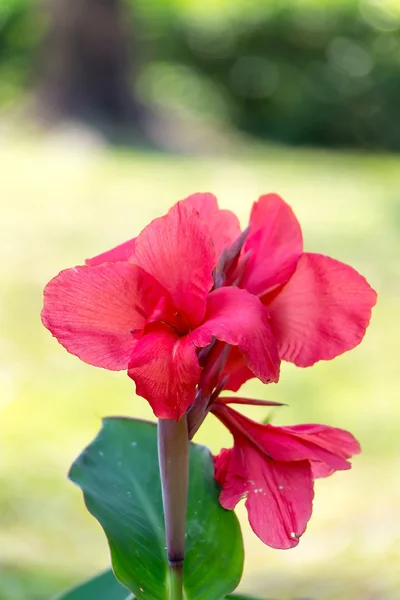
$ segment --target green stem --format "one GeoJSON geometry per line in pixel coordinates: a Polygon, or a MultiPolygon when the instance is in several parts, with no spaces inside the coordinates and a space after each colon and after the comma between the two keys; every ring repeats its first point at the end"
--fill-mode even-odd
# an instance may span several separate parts
{"type": "Polygon", "coordinates": [[[179,421],[159,419],[158,424],[158,451],[165,523],[167,552],[170,569],[171,595],[171,600],[183,600],[182,576],[185,546],[185,533],[189,477],[189,444],[186,414],[179,421]]]}
{"type": "Polygon", "coordinates": [[[183,600],[183,583],[182,579],[183,571],[183,564],[178,566],[174,566],[170,565],[170,596],[171,600],[183,600]]]}

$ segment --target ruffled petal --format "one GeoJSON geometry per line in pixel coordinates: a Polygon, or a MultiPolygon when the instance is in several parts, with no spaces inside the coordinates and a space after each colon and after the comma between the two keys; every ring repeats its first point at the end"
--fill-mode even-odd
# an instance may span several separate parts
{"type": "Polygon", "coordinates": [[[290,427],[274,427],[268,424],[260,424],[251,420],[229,407],[221,398],[213,406],[211,410],[220,421],[227,426],[234,438],[234,447],[230,450],[223,450],[215,459],[215,477],[222,488],[220,503],[227,509],[233,509],[241,498],[246,497],[246,505],[251,526],[260,539],[270,546],[283,549],[295,546],[305,529],[312,512],[313,488],[313,478],[317,476],[326,476],[336,470],[349,469],[350,465],[346,459],[360,451],[358,442],[346,431],[321,425],[302,425],[290,427]]]}
{"type": "Polygon", "coordinates": [[[136,237],[134,256],[132,260],[155,278],[170,294],[175,306],[182,311],[192,325],[197,325],[202,319],[205,312],[207,296],[213,285],[212,272],[215,266],[215,253],[209,233],[198,213],[188,204],[178,203],[170,209],[166,216],[154,220],[136,237]]]}
{"type": "Polygon", "coordinates": [[[241,283],[241,287],[245,288],[254,294],[261,295],[287,282],[295,270],[303,248],[302,234],[300,225],[291,208],[277,194],[269,194],[260,197],[258,201],[254,204],[250,218],[250,232],[244,248],[244,254],[251,253],[249,257],[241,283]]]}
{"type": "Polygon", "coordinates": [[[345,430],[337,428],[320,425],[308,425],[306,424],[282,428],[287,432],[295,436],[304,443],[319,447],[320,451],[326,452],[325,456],[320,454],[317,460],[313,460],[311,464],[314,478],[320,478],[329,476],[338,468],[344,470],[352,467],[346,460],[361,452],[360,444],[352,434],[345,430]],[[336,461],[331,458],[325,458],[330,455],[336,456],[336,461]]]}
{"type": "Polygon", "coordinates": [[[183,201],[194,208],[200,215],[207,227],[214,244],[217,260],[225,247],[230,246],[239,236],[241,232],[240,224],[236,215],[229,210],[219,209],[216,197],[210,193],[194,193],[183,201]]]}
{"type": "Polygon", "coordinates": [[[288,426],[284,427],[285,432],[291,435],[295,435],[297,438],[307,442],[311,442],[328,451],[339,455],[347,459],[356,454],[360,453],[361,449],[359,443],[351,433],[343,429],[317,424],[300,424],[302,425],[288,426]]]}
{"type": "Polygon", "coordinates": [[[128,374],[136,382],[136,393],[146,399],[150,404],[156,417],[164,419],[172,419],[179,420],[193,402],[195,398],[195,389],[200,377],[201,372],[195,348],[188,337],[178,337],[171,327],[159,325],[144,334],[135,347],[129,366],[128,374]]]}
{"type": "Polygon", "coordinates": [[[279,358],[273,336],[269,324],[268,314],[259,299],[246,291],[233,287],[218,288],[210,294],[207,301],[207,309],[203,324],[193,331],[190,335],[194,344],[199,347],[206,347],[214,337],[219,340],[238,347],[239,351],[243,354],[250,370],[263,382],[278,381],[279,377],[279,358]]]}
{"type": "Polygon", "coordinates": [[[94,257],[85,260],[85,264],[89,266],[96,266],[104,263],[109,262],[113,263],[123,261],[128,261],[132,255],[134,250],[136,237],[119,245],[112,249],[102,253],[94,257]]]}
{"type": "Polygon", "coordinates": [[[307,460],[324,464],[334,470],[346,470],[352,467],[347,459],[360,452],[360,447],[356,439],[347,431],[323,425],[315,424],[281,427],[259,423],[247,417],[228,406],[223,400],[219,399],[213,409],[214,413],[228,428],[234,436],[238,433],[245,436],[250,440],[263,452],[275,461],[286,462],[302,461],[307,460]]]}
{"type": "Polygon", "coordinates": [[[164,291],[158,283],[140,268],[125,262],[109,263],[94,267],[79,266],[63,271],[48,283],[44,291],[44,307],[42,313],[42,322],[68,351],[89,364],[112,370],[119,370],[127,368],[132,351],[136,344],[135,333],[143,329],[147,317],[151,314],[164,291]]]}
{"type": "Polygon", "coordinates": [[[277,341],[281,358],[303,367],[310,366],[320,360],[329,360],[357,346],[363,338],[371,316],[371,309],[375,305],[377,297],[376,293],[362,276],[350,266],[325,256],[317,254],[305,253],[300,260],[294,273],[290,280],[277,295],[271,299],[267,297],[263,300],[267,306],[271,317],[271,325],[277,341]]]}

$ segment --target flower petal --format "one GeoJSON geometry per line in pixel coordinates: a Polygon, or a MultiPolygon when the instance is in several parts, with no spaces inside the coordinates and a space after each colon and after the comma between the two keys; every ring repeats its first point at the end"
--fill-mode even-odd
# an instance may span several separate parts
{"type": "Polygon", "coordinates": [[[334,455],[341,460],[342,466],[337,462],[327,459],[320,455],[319,460],[312,461],[312,469],[314,478],[326,477],[332,474],[336,470],[350,468],[350,462],[344,467],[344,459],[347,459],[361,452],[360,445],[353,435],[347,431],[337,428],[320,425],[311,425],[305,424],[283,428],[286,432],[295,435],[306,443],[317,445],[326,452],[334,455]]]}
{"type": "Polygon", "coordinates": [[[223,451],[215,460],[215,477],[222,487],[220,502],[225,509],[233,509],[239,500],[245,495],[250,525],[258,537],[265,543],[273,548],[284,549],[296,546],[312,514],[313,482],[310,464],[307,460],[294,463],[282,463],[270,460],[245,440],[236,438],[233,449],[223,451]]]}
{"type": "Polygon", "coordinates": [[[226,364],[222,373],[221,380],[226,379],[224,389],[236,392],[247,381],[255,377],[254,373],[249,369],[245,358],[238,348],[239,347],[233,347],[228,357],[226,364]]]}
{"type": "Polygon", "coordinates": [[[179,338],[171,327],[159,325],[144,334],[135,347],[129,366],[128,374],[136,382],[136,393],[146,399],[151,405],[155,415],[158,418],[179,420],[195,399],[195,389],[200,377],[201,371],[195,348],[188,336],[179,338]]]}
{"type": "Polygon", "coordinates": [[[257,535],[267,544],[276,548],[289,548],[296,545],[306,526],[312,511],[313,489],[313,477],[327,475],[338,469],[348,469],[351,465],[345,460],[360,450],[356,440],[346,431],[321,425],[302,425],[290,427],[274,427],[268,424],[261,424],[251,420],[231,408],[220,399],[210,409],[220,421],[227,426],[234,438],[234,447],[230,450],[224,450],[215,460],[215,477],[222,487],[220,501],[223,507],[231,510],[241,498],[246,496],[246,507],[248,511],[250,524],[257,535]]]}
{"type": "Polygon", "coordinates": [[[349,266],[333,259],[319,254],[305,253],[300,260],[295,272],[289,281],[270,302],[267,296],[264,301],[270,311],[272,328],[277,340],[281,358],[303,367],[310,366],[320,360],[329,360],[355,347],[361,342],[370,320],[371,310],[376,302],[377,294],[359,273],[349,266]]]}
{"type": "Polygon", "coordinates": [[[235,457],[238,463],[235,470],[235,465],[231,461],[233,457],[233,449],[222,449],[220,453],[214,457],[214,461],[215,471],[214,475],[216,480],[222,488],[220,496],[220,502],[223,507],[228,510],[233,510],[237,504],[246,494],[249,488],[249,482],[247,477],[246,466],[244,462],[243,457],[239,456],[235,457]]]}
{"type": "Polygon", "coordinates": [[[229,210],[219,209],[216,197],[210,193],[194,193],[183,201],[194,208],[198,213],[207,226],[214,244],[217,260],[225,247],[229,246],[238,238],[241,233],[240,223],[236,215],[229,210]]]}
{"type": "Polygon", "coordinates": [[[102,253],[92,258],[85,260],[85,264],[89,266],[96,266],[102,264],[106,262],[113,262],[128,261],[132,255],[134,250],[136,237],[117,246],[112,249],[102,253]]]}
{"type": "Polygon", "coordinates": [[[312,473],[309,461],[290,463],[271,462],[255,450],[251,449],[246,457],[251,466],[252,486],[248,493],[245,505],[247,509],[251,527],[256,534],[265,544],[278,549],[286,549],[297,546],[299,539],[304,532],[312,513],[312,503],[314,495],[312,473]]]}
{"type": "Polygon", "coordinates": [[[44,307],[42,313],[42,322],[68,351],[92,365],[118,371],[127,368],[132,351],[136,343],[132,330],[142,330],[147,317],[154,309],[162,293],[166,293],[154,279],[140,268],[125,262],[112,264],[109,263],[94,267],[79,266],[63,271],[48,283],[44,291],[44,307]]]}
{"type": "Polygon", "coordinates": [[[210,236],[205,225],[199,215],[189,204],[178,203],[170,209],[166,216],[153,220],[140,234],[136,239],[134,255],[132,260],[155,278],[170,294],[175,306],[183,312],[193,326],[198,324],[204,316],[207,296],[213,285],[212,272],[215,266],[215,253],[210,236]]]}
{"type": "Polygon", "coordinates": [[[207,301],[207,309],[203,324],[193,331],[190,335],[194,344],[199,347],[206,347],[211,341],[213,336],[219,340],[238,347],[239,351],[245,356],[248,367],[259,379],[265,383],[271,381],[277,382],[279,378],[279,359],[273,336],[270,329],[268,315],[259,299],[246,291],[235,287],[218,288],[210,294],[207,301]]]}
{"type": "Polygon", "coordinates": [[[285,427],[279,427],[268,424],[262,424],[250,419],[228,406],[219,399],[212,409],[214,413],[228,428],[234,436],[238,433],[246,437],[263,452],[275,461],[286,462],[302,461],[307,460],[327,464],[332,470],[346,470],[352,467],[346,459],[360,452],[360,447],[356,439],[347,431],[323,425],[314,424],[285,427]]]}
{"type": "Polygon", "coordinates": [[[301,228],[291,208],[277,194],[269,194],[260,197],[258,202],[254,203],[250,219],[250,232],[244,248],[244,254],[251,252],[240,286],[255,294],[261,295],[274,288],[287,282],[294,271],[302,252],[303,245],[301,228]]]}

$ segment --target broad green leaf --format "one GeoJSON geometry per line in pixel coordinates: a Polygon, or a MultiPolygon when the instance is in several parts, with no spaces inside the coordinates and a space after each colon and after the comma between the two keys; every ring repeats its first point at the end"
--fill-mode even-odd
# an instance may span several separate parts
{"type": "MultiPolygon", "coordinates": [[[[105,420],[98,436],[83,452],[73,465],[69,477],[82,489],[88,510],[101,524],[108,538],[114,572],[118,580],[136,595],[138,600],[169,600],[168,566],[165,545],[165,535],[160,482],[158,467],[156,426],[150,422],[119,418],[111,418],[105,420]]],[[[184,578],[186,600],[221,600],[239,584],[243,566],[243,546],[239,524],[233,512],[224,510],[218,502],[219,490],[213,476],[213,462],[209,450],[203,446],[191,444],[190,453],[190,481],[184,578]]]]}
{"type": "MultiPolygon", "coordinates": [[[[128,597],[126,588],[120,585],[117,581],[111,569],[110,569],[75,587],[56,599],[57,600],[134,600],[134,596],[129,593],[128,597]]],[[[257,600],[253,597],[234,594],[229,594],[225,600],[257,600]]]]}
{"type": "Polygon", "coordinates": [[[56,600],[127,600],[133,598],[127,589],[119,584],[115,578],[111,569],[104,572],[81,584],[76,586],[57,598],[56,600]]]}

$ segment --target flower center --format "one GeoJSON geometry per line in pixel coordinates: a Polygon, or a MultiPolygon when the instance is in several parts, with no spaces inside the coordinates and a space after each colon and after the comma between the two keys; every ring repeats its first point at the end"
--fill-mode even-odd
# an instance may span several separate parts
{"type": "Polygon", "coordinates": [[[169,317],[165,324],[171,326],[177,334],[178,336],[183,337],[188,334],[191,328],[184,315],[183,315],[177,311],[173,312],[171,317],[169,317]]]}

